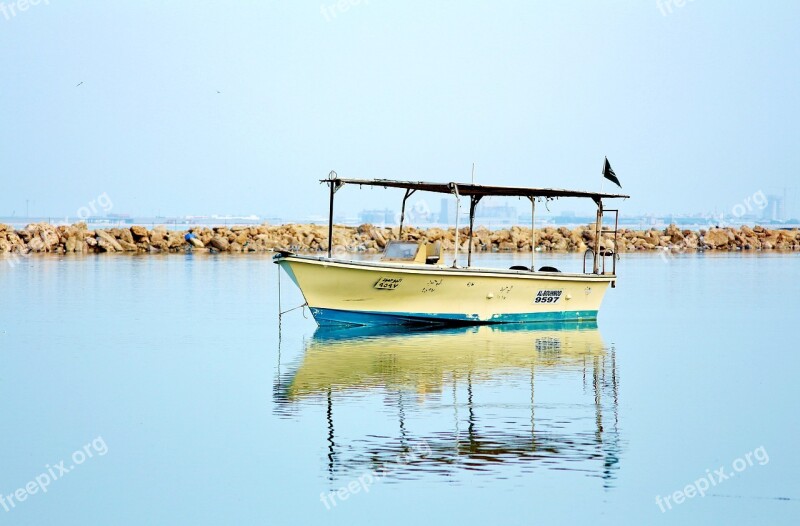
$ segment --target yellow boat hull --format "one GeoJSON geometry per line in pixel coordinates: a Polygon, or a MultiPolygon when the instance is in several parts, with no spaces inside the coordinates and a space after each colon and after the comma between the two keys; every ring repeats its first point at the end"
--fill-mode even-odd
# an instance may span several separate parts
{"type": "Polygon", "coordinates": [[[612,275],[574,274],[555,272],[537,272],[476,268],[453,268],[438,266],[337,260],[320,257],[279,254],[275,259],[300,289],[317,323],[323,325],[467,324],[521,323],[540,321],[580,321],[595,320],[605,292],[616,277],[612,275]]]}

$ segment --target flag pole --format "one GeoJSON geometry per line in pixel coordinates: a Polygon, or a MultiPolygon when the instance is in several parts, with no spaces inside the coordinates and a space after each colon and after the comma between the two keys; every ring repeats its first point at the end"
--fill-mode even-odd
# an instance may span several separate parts
{"type": "Polygon", "coordinates": [[[601,183],[601,187],[600,191],[601,195],[603,193],[603,189],[605,177],[605,164],[607,161],[607,157],[605,157],[603,165],[603,167],[601,170],[601,176],[602,174],[601,183]]]}

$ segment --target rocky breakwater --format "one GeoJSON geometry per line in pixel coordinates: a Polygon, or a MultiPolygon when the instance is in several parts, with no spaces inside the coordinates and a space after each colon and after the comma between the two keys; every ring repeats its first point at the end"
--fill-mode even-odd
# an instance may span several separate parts
{"type": "MultiPolygon", "coordinates": [[[[149,229],[141,226],[90,230],[82,223],[64,226],[36,223],[18,231],[6,225],[0,225],[0,254],[62,253],[165,253],[191,250],[203,252],[265,252],[278,249],[315,253],[327,250],[327,227],[316,225],[272,225],[213,227],[197,227],[190,230],[197,239],[192,247],[186,239],[187,230],[169,230],[162,226],[149,229]]],[[[664,229],[636,230],[620,229],[616,243],[618,252],[658,250],[679,251],[748,251],[769,250],[800,251],[800,230],[770,230],[762,227],[716,228],[696,231],[680,229],[673,224],[664,229]]],[[[333,249],[336,255],[357,252],[372,254],[381,252],[389,241],[398,239],[398,229],[381,227],[366,224],[358,227],[337,226],[334,230],[333,249]]],[[[593,225],[571,229],[547,227],[535,231],[536,251],[581,252],[596,245],[593,225]]],[[[530,252],[532,238],[530,228],[513,227],[501,230],[476,229],[473,235],[473,252],[530,252]]],[[[403,232],[402,240],[440,242],[445,250],[453,250],[455,246],[455,229],[406,227],[403,232]]],[[[604,234],[599,243],[602,249],[614,249],[613,235],[604,234]]],[[[460,250],[466,250],[468,245],[468,228],[459,229],[460,250]]]]}
{"type": "MultiPolygon", "coordinates": [[[[56,226],[44,223],[35,223],[21,230],[15,230],[6,225],[0,225],[0,253],[108,253],[121,252],[138,253],[182,252],[191,247],[185,236],[190,230],[169,230],[162,225],[149,229],[139,226],[89,230],[83,223],[65,226],[56,226]]],[[[191,246],[193,250],[203,252],[233,252],[256,251],[265,252],[280,246],[285,241],[298,241],[276,235],[275,227],[260,226],[202,227],[191,228],[191,232],[200,240],[200,246],[191,246]]]]}

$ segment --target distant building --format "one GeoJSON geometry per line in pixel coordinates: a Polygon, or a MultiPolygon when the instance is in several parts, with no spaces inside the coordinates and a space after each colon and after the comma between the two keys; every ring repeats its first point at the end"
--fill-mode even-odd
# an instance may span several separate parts
{"type": "Polygon", "coordinates": [[[120,214],[116,213],[112,214],[110,213],[106,215],[106,219],[117,222],[127,224],[133,224],[133,218],[128,214],[120,214]]]}
{"type": "Polygon", "coordinates": [[[484,205],[479,203],[475,212],[475,223],[487,226],[512,226],[519,224],[519,215],[516,207],[508,204],[496,206],[484,205]]]}
{"type": "Polygon", "coordinates": [[[767,195],[767,205],[763,211],[762,218],[767,221],[773,221],[777,222],[786,220],[785,205],[785,198],[777,195],[767,195]]]}
{"type": "Polygon", "coordinates": [[[451,222],[450,219],[455,217],[455,203],[451,199],[443,198],[440,201],[440,210],[438,220],[439,224],[448,224],[451,222]]]}
{"type": "Polygon", "coordinates": [[[395,212],[390,209],[386,209],[382,210],[364,210],[359,213],[359,221],[363,224],[365,223],[379,225],[391,225],[395,223],[395,212]]]}

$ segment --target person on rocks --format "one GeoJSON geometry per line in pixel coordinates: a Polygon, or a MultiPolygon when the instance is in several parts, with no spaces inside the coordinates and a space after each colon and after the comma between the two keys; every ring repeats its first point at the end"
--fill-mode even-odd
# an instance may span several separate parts
{"type": "Polygon", "coordinates": [[[193,228],[190,228],[184,237],[185,241],[189,244],[190,247],[202,248],[205,246],[202,242],[193,232],[193,228]]]}

